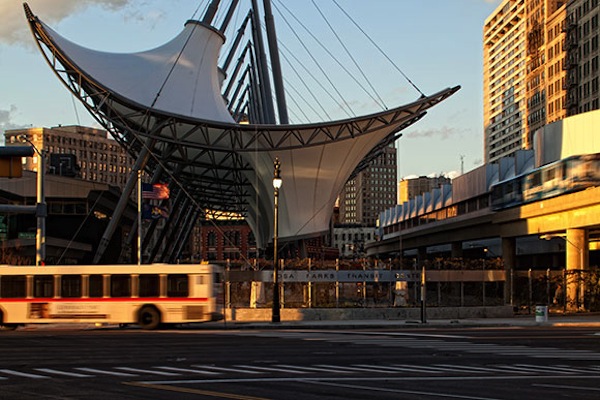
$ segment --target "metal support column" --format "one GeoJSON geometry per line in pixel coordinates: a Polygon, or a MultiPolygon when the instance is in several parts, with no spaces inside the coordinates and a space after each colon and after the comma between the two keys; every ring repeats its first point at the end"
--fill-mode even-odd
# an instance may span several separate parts
{"type": "Polygon", "coordinates": [[[147,145],[143,146],[138,157],[135,162],[132,171],[124,188],[121,196],[110,219],[110,221],[100,241],[93,260],[93,264],[98,264],[102,258],[119,223],[132,193],[137,183],[137,170],[143,170],[150,156],[149,148],[153,147],[155,140],[151,139],[148,139],[147,145]]]}

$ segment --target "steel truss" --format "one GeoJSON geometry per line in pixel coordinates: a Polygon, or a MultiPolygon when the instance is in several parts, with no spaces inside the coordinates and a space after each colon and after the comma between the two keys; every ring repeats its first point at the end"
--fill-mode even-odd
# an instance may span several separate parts
{"type": "Polygon", "coordinates": [[[25,4],[27,17],[38,46],[49,65],[72,94],[76,96],[90,113],[135,160],[145,149],[151,155],[143,169],[151,175],[159,168],[164,172],[161,180],[177,184],[173,191],[182,190],[193,201],[196,210],[212,212],[212,216],[260,214],[255,208],[260,206],[252,202],[258,191],[253,182],[254,168],[249,161],[253,153],[301,149],[353,139],[385,129],[392,132],[372,149],[368,156],[359,164],[352,176],[362,169],[389,144],[401,136],[399,132],[423,117],[427,110],[454,94],[460,87],[448,88],[430,96],[422,97],[412,103],[374,114],[340,121],[297,125],[254,125],[230,124],[187,117],[145,107],[135,103],[102,85],[72,62],[47,33],[42,23],[25,4]]]}

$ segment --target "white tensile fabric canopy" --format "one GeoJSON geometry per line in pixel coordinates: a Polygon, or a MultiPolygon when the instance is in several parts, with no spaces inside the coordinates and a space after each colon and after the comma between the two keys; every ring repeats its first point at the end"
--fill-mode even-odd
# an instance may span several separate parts
{"type": "MultiPolygon", "coordinates": [[[[206,175],[210,172],[213,180],[224,182],[232,176],[231,171],[241,164],[226,164],[233,154],[248,167],[239,170],[237,181],[230,184],[231,192],[224,190],[222,198],[242,196],[238,211],[244,215],[254,231],[258,246],[262,247],[273,237],[273,162],[276,156],[280,159],[283,185],[280,191],[279,234],[281,238],[309,237],[328,231],[335,201],[343,186],[362,160],[383,142],[392,141],[400,130],[420,119],[426,110],[456,92],[460,87],[450,88],[407,105],[367,116],[340,121],[299,125],[242,125],[234,123],[221,94],[221,75],[217,66],[218,55],[225,38],[212,27],[196,21],[188,21],[184,29],[175,39],[153,50],[129,54],[107,53],[84,48],[62,37],[29,12],[28,18],[40,48],[57,74],[88,109],[118,140],[131,135],[153,140],[153,151],[161,155],[165,168],[175,173],[169,175],[181,187],[194,193],[199,207],[217,209],[224,204],[203,196],[206,175]],[[165,150],[169,145],[177,149],[164,159],[165,150]]],[[[129,149],[135,157],[140,148],[133,146],[129,149]]]]}

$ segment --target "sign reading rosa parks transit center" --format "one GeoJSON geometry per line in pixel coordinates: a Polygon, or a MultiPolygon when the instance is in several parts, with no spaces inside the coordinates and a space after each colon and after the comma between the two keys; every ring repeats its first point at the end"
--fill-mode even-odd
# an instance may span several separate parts
{"type": "MultiPolygon", "coordinates": [[[[345,283],[362,282],[375,283],[379,282],[386,283],[400,281],[415,282],[419,282],[421,278],[421,271],[399,270],[345,270],[341,271],[335,270],[309,271],[295,271],[291,270],[287,271],[279,271],[279,282],[311,282],[315,283],[324,282],[338,282],[345,283]]],[[[273,282],[273,272],[268,270],[257,271],[256,280],[264,282],[273,282]]]]}

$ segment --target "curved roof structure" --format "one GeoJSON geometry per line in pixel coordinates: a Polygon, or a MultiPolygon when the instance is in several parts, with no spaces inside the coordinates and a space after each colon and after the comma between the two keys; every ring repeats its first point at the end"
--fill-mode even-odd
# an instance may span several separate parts
{"type": "Polygon", "coordinates": [[[113,54],[86,49],[62,37],[38,19],[25,4],[26,13],[34,36],[47,61],[67,87],[78,97],[93,116],[136,158],[147,152],[152,155],[144,170],[148,172],[163,171],[163,179],[171,183],[172,191],[182,190],[198,208],[216,213],[237,213],[245,216],[255,234],[258,246],[264,246],[273,236],[273,160],[279,156],[283,183],[280,193],[279,234],[281,238],[309,236],[327,231],[335,201],[343,186],[359,165],[379,148],[398,138],[400,131],[423,117],[427,109],[442,101],[457,91],[459,87],[449,88],[406,105],[367,116],[332,122],[296,125],[246,125],[234,123],[221,95],[217,56],[225,38],[212,27],[196,21],[188,21],[184,29],[175,39],[153,50],[130,54],[113,54]]]}

